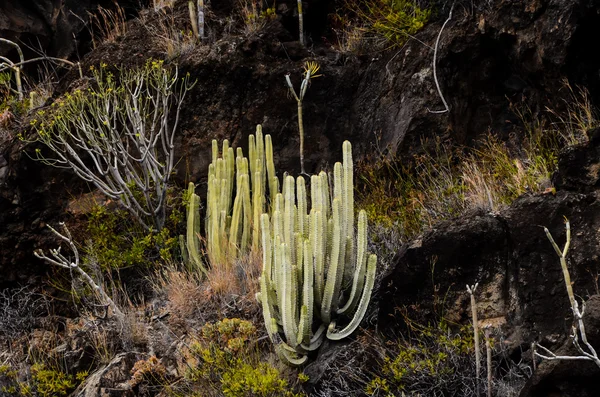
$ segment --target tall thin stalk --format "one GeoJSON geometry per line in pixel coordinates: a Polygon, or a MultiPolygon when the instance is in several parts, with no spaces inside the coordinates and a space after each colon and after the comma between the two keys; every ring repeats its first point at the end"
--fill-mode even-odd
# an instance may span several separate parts
{"type": "Polygon", "coordinates": [[[475,355],[476,363],[476,395],[479,396],[480,394],[480,384],[481,362],[481,354],[480,349],[478,317],[477,314],[476,300],[474,295],[477,287],[479,286],[477,282],[474,286],[466,286],[467,290],[470,295],[470,299],[472,316],[472,320],[474,336],[475,355]]]}
{"type": "Polygon", "coordinates": [[[311,78],[319,77],[321,75],[316,75],[320,67],[316,62],[306,62],[304,69],[304,78],[301,84],[299,96],[296,92],[292,84],[289,72],[285,77],[290,92],[297,102],[298,124],[300,139],[300,153],[301,173],[306,175],[304,164],[304,135],[303,112],[302,106],[304,97],[308,88],[311,78]]]}

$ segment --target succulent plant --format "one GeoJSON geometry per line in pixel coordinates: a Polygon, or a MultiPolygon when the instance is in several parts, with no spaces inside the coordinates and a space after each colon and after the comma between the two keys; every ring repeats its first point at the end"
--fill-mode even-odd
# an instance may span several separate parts
{"type": "Polygon", "coordinates": [[[325,336],[330,339],[337,340],[347,337],[357,328],[366,312],[374,283],[377,257],[367,253],[367,217],[365,211],[359,211],[356,237],[354,231],[353,167],[350,142],[343,143],[343,163],[336,163],[334,167],[333,198],[330,199],[328,175],[324,172],[311,176],[311,208],[309,213],[305,179],[301,176],[295,180],[291,175],[285,178],[283,192],[276,195],[271,217],[267,213],[261,215],[261,229],[263,249],[263,271],[261,277],[261,290],[258,297],[262,304],[264,318],[268,333],[280,357],[290,365],[300,365],[307,361],[307,352],[318,349],[325,336]],[[352,319],[343,329],[337,329],[337,319],[343,315],[352,319]]]}

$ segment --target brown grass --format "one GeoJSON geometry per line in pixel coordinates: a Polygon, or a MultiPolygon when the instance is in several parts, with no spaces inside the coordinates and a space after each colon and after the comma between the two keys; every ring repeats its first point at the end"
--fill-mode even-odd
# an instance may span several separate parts
{"type": "Polygon", "coordinates": [[[158,11],[163,8],[168,7],[170,8],[174,6],[175,0],[153,0],[153,5],[154,11],[158,11]]]}
{"type": "Polygon", "coordinates": [[[192,53],[198,44],[199,44],[191,29],[189,16],[178,13],[170,9],[160,9],[153,20],[144,24],[155,45],[166,55],[167,59],[172,59],[192,53]]]}
{"type": "Polygon", "coordinates": [[[100,44],[104,42],[115,42],[117,39],[125,34],[127,30],[126,15],[124,10],[115,0],[113,3],[113,9],[109,9],[99,6],[95,13],[88,13],[91,22],[90,29],[93,47],[95,48],[100,44]]]}
{"type": "Polygon", "coordinates": [[[465,200],[469,208],[487,211],[496,211],[498,208],[498,198],[501,195],[496,191],[497,187],[493,182],[488,172],[476,162],[465,162],[462,166],[462,179],[465,185],[465,200]]]}
{"type": "Polygon", "coordinates": [[[168,265],[156,273],[152,280],[155,291],[165,293],[170,315],[169,321],[182,326],[186,326],[186,320],[195,314],[200,307],[204,299],[204,289],[199,274],[192,273],[184,270],[179,269],[173,265],[168,265]]]}
{"type": "Polygon", "coordinates": [[[567,111],[560,113],[552,109],[547,108],[546,110],[555,117],[556,121],[552,122],[552,126],[568,145],[574,145],[588,141],[587,131],[596,128],[600,126],[600,119],[597,111],[593,106],[590,99],[588,91],[584,88],[580,88],[574,89],[565,79],[563,89],[566,94],[563,101],[567,111]]]}
{"type": "Polygon", "coordinates": [[[262,252],[258,251],[254,251],[238,259],[233,260],[229,259],[217,266],[214,266],[209,270],[207,283],[211,293],[219,295],[232,295],[248,297],[252,298],[259,289],[259,284],[258,280],[262,269],[262,252]]]}
{"type": "Polygon", "coordinates": [[[201,274],[172,265],[167,266],[155,274],[152,280],[156,292],[166,294],[168,318],[169,324],[188,331],[195,326],[197,322],[216,321],[228,317],[256,318],[260,307],[254,296],[259,289],[258,279],[262,268],[261,254],[251,254],[246,257],[235,261],[226,266],[215,266],[208,271],[207,277],[203,278],[201,274]]]}
{"type": "Polygon", "coordinates": [[[246,36],[251,36],[261,31],[269,21],[275,18],[275,14],[274,1],[272,6],[267,5],[267,0],[239,0],[239,8],[243,23],[243,34],[246,36]]]}

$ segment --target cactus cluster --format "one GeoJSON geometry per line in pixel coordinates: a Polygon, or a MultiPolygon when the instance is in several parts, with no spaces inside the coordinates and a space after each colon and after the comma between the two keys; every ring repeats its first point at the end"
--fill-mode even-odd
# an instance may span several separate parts
{"type": "MultiPolygon", "coordinates": [[[[266,199],[267,187],[271,195],[278,191],[279,185],[274,166],[272,144],[270,135],[263,136],[262,127],[258,124],[255,135],[249,135],[249,159],[245,157],[241,148],[230,147],[228,140],[223,140],[221,153],[217,141],[212,140],[212,161],[209,166],[205,229],[206,249],[211,266],[226,265],[241,254],[260,247],[260,217],[267,205],[266,199]]],[[[193,185],[190,185],[186,246],[187,255],[191,264],[203,270],[200,257],[199,230],[199,213],[197,206],[199,199],[193,192],[193,185]]]]}
{"type": "Polygon", "coordinates": [[[347,140],[343,145],[343,163],[335,163],[333,177],[333,197],[330,197],[329,178],[325,172],[310,177],[311,204],[309,213],[305,178],[286,176],[283,186],[283,192],[276,195],[273,204],[272,215],[261,214],[261,228],[263,251],[263,270],[261,278],[261,291],[258,296],[262,304],[264,318],[268,333],[280,357],[289,364],[301,366],[307,359],[307,353],[318,348],[325,337],[336,341],[348,336],[357,328],[367,309],[374,282],[377,256],[367,254],[367,219],[365,211],[359,211],[356,236],[354,230],[353,173],[351,146],[347,140]],[[350,322],[342,329],[336,328],[336,317],[343,316],[351,318],[350,322]]]}

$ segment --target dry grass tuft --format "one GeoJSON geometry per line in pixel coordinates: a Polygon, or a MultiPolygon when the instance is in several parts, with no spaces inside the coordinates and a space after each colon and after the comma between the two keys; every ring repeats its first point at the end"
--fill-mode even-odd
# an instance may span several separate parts
{"type": "Polygon", "coordinates": [[[259,284],[258,280],[262,269],[262,252],[258,251],[254,251],[249,253],[238,259],[226,259],[225,263],[213,264],[208,273],[207,281],[208,287],[213,294],[220,295],[233,295],[238,296],[253,297],[259,288],[259,284]]]}
{"type": "Polygon", "coordinates": [[[144,24],[150,36],[157,47],[164,53],[167,59],[172,59],[187,55],[193,52],[197,45],[199,44],[191,29],[189,17],[183,14],[174,11],[170,9],[160,9],[152,21],[144,24]]]}
{"type": "Polygon", "coordinates": [[[239,0],[239,6],[240,12],[243,23],[243,34],[246,36],[251,36],[261,31],[269,21],[274,19],[276,15],[275,12],[275,1],[272,6],[267,5],[267,0],[239,0]]]}
{"type": "Polygon", "coordinates": [[[163,8],[168,7],[170,8],[174,6],[175,0],[153,0],[153,5],[154,11],[158,11],[163,8]]]}
{"type": "MultiPolygon", "coordinates": [[[[564,117],[555,112],[548,112],[544,117],[534,114],[527,108],[512,106],[513,111],[523,122],[522,134],[516,135],[505,141],[490,132],[472,147],[455,147],[443,142],[422,142],[422,153],[415,156],[408,162],[379,149],[376,155],[361,162],[357,170],[357,204],[367,210],[370,221],[398,234],[399,243],[406,242],[441,221],[451,219],[470,211],[496,212],[506,207],[521,195],[529,193],[553,192],[551,178],[558,164],[558,153],[562,148],[587,141],[587,131],[600,125],[597,113],[593,108],[585,91],[575,91],[567,84],[566,89],[572,94],[564,117]]],[[[387,242],[380,231],[375,237],[375,243],[387,242]]]]}
{"type": "Polygon", "coordinates": [[[484,211],[497,211],[500,193],[496,191],[498,187],[491,181],[492,177],[486,169],[476,162],[465,162],[462,167],[462,179],[465,185],[465,200],[469,208],[484,211]]]}
{"type": "Polygon", "coordinates": [[[91,22],[90,29],[93,47],[95,48],[100,44],[104,42],[114,42],[125,34],[127,30],[126,15],[124,9],[115,1],[113,1],[113,9],[110,9],[99,6],[95,13],[88,13],[91,22]]]}
{"type": "Polygon", "coordinates": [[[567,94],[563,100],[567,110],[562,114],[552,109],[546,109],[549,113],[553,115],[557,120],[551,125],[568,145],[574,145],[588,141],[587,131],[596,128],[600,126],[600,119],[597,111],[593,106],[590,99],[588,91],[584,88],[580,88],[574,89],[565,79],[563,89],[567,94]]]}
{"type": "Polygon", "coordinates": [[[200,308],[204,297],[204,289],[200,275],[198,274],[179,269],[173,265],[168,265],[163,269],[159,270],[152,279],[154,290],[160,293],[164,293],[167,301],[167,309],[169,313],[169,323],[185,328],[188,325],[186,320],[195,315],[200,308]]]}

